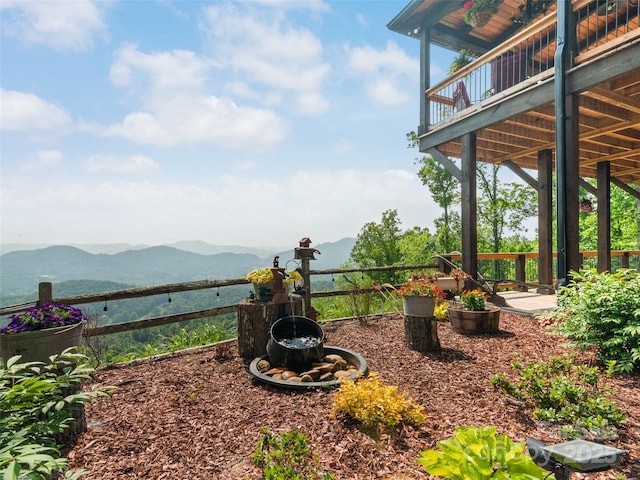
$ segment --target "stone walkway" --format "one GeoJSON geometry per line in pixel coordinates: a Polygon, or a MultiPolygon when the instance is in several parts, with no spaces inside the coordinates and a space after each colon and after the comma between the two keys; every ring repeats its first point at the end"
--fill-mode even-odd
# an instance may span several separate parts
{"type": "Polygon", "coordinates": [[[536,315],[551,310],[556,307],[556,294],[539,294],[532,290],[528,292],[510,291],[501,292],[498,294],[506,300],[508,307],[502,307],[502,310],[529,315],[536,315]]]}

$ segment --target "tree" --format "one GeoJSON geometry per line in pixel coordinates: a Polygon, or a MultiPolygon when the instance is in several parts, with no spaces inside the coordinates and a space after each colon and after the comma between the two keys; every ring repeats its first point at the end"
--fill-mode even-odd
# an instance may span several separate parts
{"type": "MultiPolygon", "coordinates": [[[[612,185],[610,206],[611,210],[611,249],[618,250],[636,249],[640,247],[640,202],[619,187],[612,185]],[[635,215],[628,213],[635,211],[635,215]]],[[[580,212],[580,250],[597,250],[597,205],[593,202],[596,209],[593,213],[580,212]]],[[[581,189],[581,197],[589,198],[585,190],[581,189]]],[[[593,180],[589,180],[592,185],[597,183],[593,180]]]]}
{"type": "Polygon", "coordinates": [[[360,267],[382,266],[394,265],[400,263],[402,257],[398,242],[402,236],[397,209],[384,211],[381,223],[370,222],[365,224],[358,235],[350,255],[350,259],[360,267]]]}
{"type": "Polygon", "coordinates": [[[484,243],[484,248],[491,252],[500,252],[503,246],[503,236],[506,229],[518,232],[522,230],[522,224],[525,219],[536,214],[537,204],[536,195],[531,193],[525,186],[514,182],[502,185],[499,179],[500,166],[495,164],[478,164],[477,169],[480,197],[478,201],[478,220],[479,244],[484,243]]]}
{"type": "MultiPolygon", "coordinates": [[[[436,251],[443,252],[449,252],[459,247],[460,243],[459,234],[453,233],[461,231],[455,228],[456,222],[452,215],[456,213],[451,211],[452,207],[460,203],[459,182],[451,173],[444,168],[432,156],[424,156],[414,162],[421,166],[417,174],[423,185],[427,186],[432,198],[443,210],[443,215],[436,220],[436,251]]],[[[413,132],[408,132],[407,137],[410,148],[415,148],[417,144],[417,135],[413,132]]]]}

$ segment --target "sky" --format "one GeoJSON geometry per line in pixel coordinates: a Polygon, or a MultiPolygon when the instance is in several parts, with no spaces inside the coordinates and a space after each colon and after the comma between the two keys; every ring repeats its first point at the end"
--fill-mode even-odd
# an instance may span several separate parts
{"type": "MultiPolygon", "coordinates": [[[[396,208],[404,229],[420,226],[434,232],[433,220],[442,213],[416,175],[418,151],[407,147],[406,133],[417,129],[419,100],[419,41],[390,31],[386,26],[410,0],[291,0],[219,1],[119,0],[0,0],[0,243],[62,244],[117,243],[156,245],[197,239],[211,244],[259,247],[292,247],[304,236],[318,244],[356,236],[367,222],[380,222],[384,211],[396,208]]],[[[432,83],[443,78],[455,53],[432,49],[432,83]]]]}

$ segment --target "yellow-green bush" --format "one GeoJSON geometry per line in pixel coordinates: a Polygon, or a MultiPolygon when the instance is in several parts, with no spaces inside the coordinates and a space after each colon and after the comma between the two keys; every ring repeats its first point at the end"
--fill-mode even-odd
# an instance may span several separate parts
{"type": "Polygon", "coordinates": [[[417,426],[426,422],[424,407],[416,403],[409,397],[407,392],[398,391],[398,387],[385,385],[383,379],[374,372],[371,372],[368,377],[344,382],[334,395],[333,409],[335,413],[343,414],[361,423],[364,428],[377,433],[382,429],[393,430],[401,424],[417,426]]]}

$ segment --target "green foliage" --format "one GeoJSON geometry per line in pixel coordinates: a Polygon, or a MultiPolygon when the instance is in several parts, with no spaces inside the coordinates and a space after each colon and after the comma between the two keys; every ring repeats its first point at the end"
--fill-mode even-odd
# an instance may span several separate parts
{"type": "Polygon", "coordinates": [[[595,269],[572,272],[572,280],[569,285],[559,291],[557,313],[563,320],[556,327],[580,349],[595,349],[603,362],[615,361],[619,370],[629,372],[640,367],[640,273],[633,270],[620,270],[615,273],[598,273],[595,269]]]}
{"type": "Polygon", "coordinates": [[[507,436],[503,434],[497,435],[495,427],[484,426],[480,427],[458,427],[451,438],[437,442],[439,450],[429,450],[423,451],[417,461],[422,465],[429,474],[443,478],[453,480],[511,479],[518,480],[526,480],[555,478],[536,465],[528,454],[523,453],[525,445],[521,443],[515,443],[507,436]]]}
{"type": "Polygon", "coordinates": [[[383,379],[372,371],[366,379],[353,380],[345,381],[335,393],[333,407],[334,412],[345,415],[361,423],[365,431],[375,437],[379,434],[381,430],[392,431],[402,424],[417,426],[423,424],[426,420],[423,407],[410,398],[406,392],[398,391],[398,387],[385,385],[383,379]]]}
{"type": "Polygon", "coordinates": [[[463,291],[460,296],[460,299],[463,305],[466,310],[475,311],[481,311],[485,310],[486,302],[486,298],[485,293],[479,289],[475,289],[470,291],[463,291]]]}
{"type": "Polygon", "coordinates": [[[252,457],[255,466],[262,469],[261,480],[330,480],[334,477],[328,473],[319,474],[316,472],[319,462],[317,455],[313,454],[307,437],[296,429],[279,434],[273,434],[264,426],[261,431],[261,436],[252,457]]]}
{"type": "MultiPolygon", "coordinates": [[[[619,250],[638,249],[640,245],[640,202],[619,187],[611,184],[611,199],[610,203],[611,213],[610,227],[611,231],[611,250],[619,250]]],[[[580,225],[580,250],[597,250],[597,215],[593,213],[580,213],[579,217],[580,225]]],[[[580,198],[589,197],[587,191],[580,187],[580,198]]],[[[595,186],[596,182],[592,180],[586,180],[595,186]]],[[[595,199],[591,196],[594,205],[597,209],[595,199]]]]}
{"type": "Polygon", "coordinates": [[[505,394],[523,401],[531,408],[536,419],[558,425],[563,436],[570,438],[580,436],[597,439],[615,438],[615,430],[612,426],[618,426],[626,417],[621,411],[605,394],[605,390],[599,387],[598,368],[577,364],[575,356],[566,355],[561,357],[553,357],[545,362],[532,362],[525,365],[516,358],[512,363],[512,368],[519,373],[519,381],[509,381],[505,373],[491,377],[492,386],[505,394]]]}
{"type": "Polygon", "coordinates": [[[479,163],[477,168],[478,180],[478,193],[480,197],[478,201],[478,217],[479,251],[501,252],[503,247],[503,239],[505,230],[516,231],[522,231],[523,222],[526,218],[537,215],[537,194],[529,188],[519,183],[501,183],[499,177],[500,166],[496,164],[487,165],[479,163]]]}
{"type": "MultiPolygon", "coordinates": [[[[382,219],[380,223],[373,222],[369,222],[364,225],[358,235],[350,255],[350,260],[357,265],[362,267],[383,266],[395,265],[400,263],[402,258],[398,243],[402,235],[400,220],[398,216],[397,210],[388,210],[382,213],[382,219]]],[[[386,281],[386,273],[382,273],[383,276],[377,275],[372,275],[373,280],[379,283],[386,281]]]]}
{"type": "MultiPolygon", "coordinates": [[[[434,158],[430,156],[425,156],[415,161],[420,167],[417,174],[423,185],[427,186],[432,198],[443,210],[443,215],[435,220],[436,235],[435,251],[442,253],[460,249],[459,225],[460,219],[458,212],[452,212],[452,208],[460,203],[459,181],[434,158]]],[[[408,132],[407,137],[410,149],[418,146],[418,140],[415,132],[408,132]]],[[[464,56],[468,57],[468,52],[463,50],[464,56]]],[[[468,58],[460,58],[465,62],[468,58]]]]}
{"type": "MultiPolygon", "coordinates": [[[[87,392],[82,391],[80,384],[94,371],[85,363],[87,358],[68,349],[53,359],[51,364],[45,365],[39,362],[19,363],[20,356],[11,357],[4,366],[0,361],[0,446],[0,472],[5,480],[26,478],[44,480],[46,475],[66,468],[67,463],[65,459],[60,457],[58,447],[55,442],[55,437],[70,427],[74,421],[73,414],[83,402],[88,402],[100,395],[107,395],[106,391],[94,389],[87,392]]],[[[78,478],[84,472],[72,472],[65,478],[78,478]]]]}

